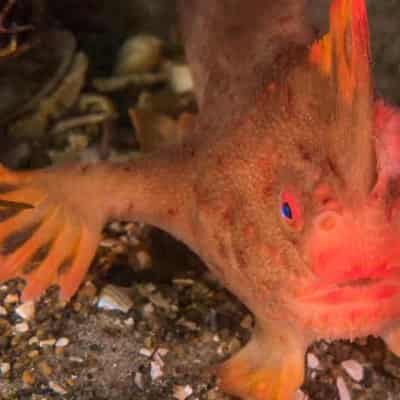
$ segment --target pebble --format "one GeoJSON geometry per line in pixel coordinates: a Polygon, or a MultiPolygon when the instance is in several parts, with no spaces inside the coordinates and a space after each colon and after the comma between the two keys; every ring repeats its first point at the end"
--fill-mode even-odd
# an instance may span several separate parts
{"type": "Polygon", "coordinates": [[[136,254],[136,257],[139,264],[142,269],[146,269],[150,267],[151,267],[152,261],[152,259],[150,255],[147,251],[143,250],[139,250],[136,254]]]}
{"type": "Polygon", "coordinates": [[[143,390],[144,388],[144,383],[143,374],[139,372],[137,372],[135,373],[134,382],[139,389],[143,390]]]}
{"type": "Polygon", "coordinates": [[[178,385],[174,387],[173,396],[175,399],[180,400],[185,400],[193,394],[193,390],[191,386],[187,385],[184,386],[178,385]]]}
{"type": "Polygon", "coordinates": [[[183,278],[175,278],[177,279],[173,279],[173,284],[179,286],[193,286],[195,282],[194,281],[193,279],[183,278]]]}
{"type": "Polygon", "coordinates": [[[25,320],[31,320],[34,318],[35,312],[35,306],[34,302],[30,301],[25,303],[24,303],[19,306],[15,309],[16,314],[21,318],[25,320]]]}
{"type": "Polygon", "coordinates": [[[111,231],[115,233],[122,233],[124,230],[123,224],[121,222],[115,221],[111,223],[110,222],[109,226],[108,226],[111,231]]]}
{"type": "Polygon", "coordinates": [[[154,354],[153,359],[160,367],[161,368],[165,366],[165,364],[157,350],[157,352],[154,354]]]}
{"type": "Polygon", "coordinates": [[[97,289],[95,285],[90,281],[86,281],[85,285],[83,287],[79,292],[78,297],[79,295],[79,300],[88,299],[92,299],[96,296],[97,292],[97,289]]]}
{"type": "Polygon", "coordinates": [[[60,356],[62,356],[64,353],[65,348],[63,347],[56,347],[55,350],[55,355],[60,356]]]}
{"type": "Polygon", "coordinates": [[[29,346],[30,345],[38,344],[39,342],[39,340],[37,336],[34,336],[30,338],[28,342],[29,346]]]}
{"type": "Polygon", "coordinates": [[[129,318],[125,320],[124,319],[124,324],[129,327],[133,327],[135,323],[134,319],[131,317],[129,318]]]}
{"type": "Polygon", "coordinates": [[[149,303],[146,303],[143,307],[143,316],[146,318],[150,317],[154,312],[155,310],[153,304],[149,303]]]}
{"type": "Polygon", "coordinates": [[[157,362],[156,361],[152,361],[151,364],[150,372],[151,378],[153,381],[158,379],[164,375],[162,370],[162,366],[157,362]]]}
{"type": "Polygon", "coordinates": [[[2,375],[4,375],[8,373],[10,371],[11,367],[10,363],[0,363],[0,371],[2,375]]]}
{"type": "Polygon", "coordinates": [[[161,62],[161,54],[163,43],[158,37],[142,34],[128,38],[121,47],[117,56],[117,61],[114,70],[114,75],[123,76],[128,74],[149,72],[161,62]]]}
{"type": "Polygon", "coordinates": [[[61,395],[66,395],[67,393],[67,391],[59,384],[55,382],[51,381],[49,383],[49,388],[55,392],[61,395]]]}
{"type": "Polygon", "coordinates": [[[309,397],[301,390],[297,390],[295,394],[294,400],[309,400],[309,397]]]}
{"type": "Polygon", "coordinates": [[[161,293],[157,292],[152,294],[149,297],[150,301],[156,306],[165,310],[179,311],[175,305],[171,304],[170,299],[165,298],[161,293]]]}
{"type": "Polygon", "coordinates": [[[29,329],[29,325],[25,322],[21,322],[23,323],[17,323],[15,326],[15,331],[18,333],[26,333],[29,329]]]}
{"type": "Polygon", "coordinates": [[[243,329],[248,329],[249,331],[252,327],[253,325],[253,320],[252,316],[248,314],[241,320],[240,325],[243,329]]]}
{"type": "Polygon", "coordinates": [[[32,359],[37,358],[39,355],[39,351],[37,350],[33,350],[28,353],[28,357],[32,359]]]}
{"type": "Polygon", "coordinates": [[[89,144],[89,139],[87,135],[79,134],[72,134],[68,136],[69,145],[69,149],[75,152],[80,152],[87,148],[89,144]]]}
{"type": "Polygon", "coordinates": [[[139,354],[146,357],[151,358],[154,352],[154,351],[149,349],[143,348],[142,347],[139,351],[139,354]]]}
{"type": "Polygon", "coordinates": [[[42,361],[38,363],[37,366],[40,372],[44,377],[48,377],[52,374],[53,370],[52,369],[46,361],[42,361]]]}
{"type": "Polygon", "coordinates": [[[165,348],[159,348],[157,351],[158,354],[162,357],[166,356],[169,352],[169,350],[165,348]]]}
{"type": "Polygon", "coordinates": [[[42,348],[47,347],[51,347],[55,345],[56,341],[55,339],[45,339],[47,340],[42,340],[39,342],[39,346],[42,348]]]}
{"type": "Polygon", "coordinates": [[[9,294],[5,297],[4,302],[4,304],[15,304],[19,302],[19,296],[16,294],[9,294]]]}
{"type": "Polygon", "coordinates": [[[312,353],[308,353],[307,356],[307,366],[312,369],[317,369],[320,367],[320,363],[318,358],[312,353]]]}
{"type": "Polygon", "coordinates": [[[132,308],[134,304],[132,299],[120,288],[116,286],[112,285],[107,285],[101,291],[97,305],[98,308],[106,310],[116,310],[121,312],[126,313],[132,308]]]}
{"type": "Polygon", "coordinates": [[[2,306],[0,306],[0,316],[7,316],[8,313],[7,312],[6,308],[2,306]]]}
{"type": "Polygon", "coordinates": [[[70,342],[68,338],[64,337],[61,338],[60,338],[55,342],[55,346],[59,348],[62,348],[67,346],[70,342]]]}
{"type": "Polygon", "coordinates": [[[100,247],[111,249],[112,248],[119,244],[119,241],[117,239],[109,238],[105,238],[107,239],[103,239],[99,244],[100,247]]]}
{"type": "Polygon", "coordinates": [[[23,372],[22,376],[22,380],[24,384],[29,385],[33,385],[35,381],[35,379],[31,372],[26,370],[26,371],[23,372]]]}
{"type": "Polygon", "coordinates": [[[342,377],[338,377],[336,381],[336,385],[338,390],[340,400],[351,400],[352,397],[345,381],[342,377]]]}
{"type": "Polygon", "coordinates": [[[341,365],[349,376],[355,381],[358,382],[362,381],[364,377],[364,369],[363,367],[358,361],[350,359],[342,362],[341,365]]]}
{"type": "Polygon", "coordinates": [[[83,363],[84,361],[85,360],[80,357],[74,356],[70,356],[69,359],[72,362],[79,363],[83,363]]]}
{"type": "Polygon", "coordinates": [[[191,72],[188,66],[183,64],[168,63],[167,67],[167,71],[170,88],[177,94],[181,94],[189,92],[193,90],[194,85],[191,72]]]}

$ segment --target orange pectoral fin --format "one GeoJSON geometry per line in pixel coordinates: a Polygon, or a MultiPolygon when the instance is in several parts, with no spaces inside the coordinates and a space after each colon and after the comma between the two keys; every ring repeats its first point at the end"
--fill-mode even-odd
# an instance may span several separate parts
{"type": "Polygon", "coordinates": [[[237,354],[217,368],[219,387],[225,392],[245,400],[293,400],[296,392],[304,380],[304,347],[291,337],[287,340],[282,336],[276,336],[277,332],[271,331],[271,336],[263,332],[257,332],[254,338],[237,354]]]}
{"type": "Polygon", "coordinates": [[[364,92],[368,93],[371,89],[370,47],[368,21],[365,0],[333,0],[330,12],[330,31],[320,40],[312,45],[310,50],[309,57],[310,62],[318,67],[322,74],[333,79],[343,100],[347,102],[351,102],[358,91],[364,92]]]}
{"type": "Polygon", "coordinates": [[[22,301],[35,300],[51,285],[60,285],[60,299],[67,300],[74,295],[85,275],[95,254],[101,235],[101,225],[92,221],[90,211],[86,216],[82,210],[75,209],[67,204],[67,199],[52,195],[59,189],[57,176],[52,176],[57,184],[47,186],[36,180],[36,173],[14,173],[0,166],[0,282],[19,277],[26,281],[26,286],[22,295],[22,301]],[[20,204],[32,204],[32,207],[20,207],[20,204]]]}

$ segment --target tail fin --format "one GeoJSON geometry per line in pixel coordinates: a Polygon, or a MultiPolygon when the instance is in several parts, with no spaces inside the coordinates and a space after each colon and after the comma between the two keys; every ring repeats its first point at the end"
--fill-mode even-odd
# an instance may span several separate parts
{"type": "Polygon", "coordinates": [[[61,300],[67,300],[74,295],[85,275],[95,254],[101,235],[102,225],[90,218],[90,213],[68,203],[66,196],[60,193],[60,185],[57,181],[57,174],[48,174],[52,177],[53,185],[34,172],[28,173],[24,172],[20,173],[10,171],[0,165],[0,282],[19,277],[26,281],[26,286],[22,295],[23,301],[33,300],[40,296],[51,285],[58,284],[60,288],[60,296],[61,300]]]}

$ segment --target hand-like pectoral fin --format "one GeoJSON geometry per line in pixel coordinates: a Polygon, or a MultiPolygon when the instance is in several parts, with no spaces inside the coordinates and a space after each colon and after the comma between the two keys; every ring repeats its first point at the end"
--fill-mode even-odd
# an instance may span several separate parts
{"type": "Polygon", "coordinates": [[[304,354],[305,348],[302,343],[294,333],[285,333],[281,335],[277,332],[260,330],[242,350],[231,359],[218,367],[217,373],[221,390],[246,400],[293,400],[295,393],[302,383],[304,378],[304,354]]]}
{"type": "MultiPolygon", "coordinates": [[[[48,174],[54,184],[46,185],[34,172],[18,173],[10,171],[0,165],[0,282],[19,277],[26,281],[26,286],[21,297],[23,301],[34,300],[44,293],[47,288],[52,285],[60,285],[60,297],[66,301],[74,295],[83,279],[95,254],[98,242],[100,241],[102,224],[98,220],[96,207],[85,207],[83,204],[81,209],[72,207],[67,196],[61,196],[56,194],[64,184],[62,178],[55,172],[48,174]]],[[[79,194],[69,193],[70,198],[75,199],[79,194]]]]}

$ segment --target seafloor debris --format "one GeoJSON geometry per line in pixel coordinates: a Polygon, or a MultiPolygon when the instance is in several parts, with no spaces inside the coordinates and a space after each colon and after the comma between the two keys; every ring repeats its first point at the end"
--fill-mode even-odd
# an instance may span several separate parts
{"type": "Polygon", "coordinates": [[[106,285],[102,290],[99,297],[97,304],[98,308],[106,310],[116,310],[121,312],[126,313],[133,307],[134,303],[131,297],[124,290],[113,285],[106,285]]]}
{"type": "MultiPolygon", "coordinates": [[[[21,115],[32,113],[36,110],[42,99],[47,98],[58,86],[70,69],[75,56],[76,46],[76,41],[74,37],[71,33],[64,31],[48,31],[39,35],[29,51],[23,53],[16,57],[4,60],[0,64],[0,125],[4,126],[7,123],[14,120],[21,115]]],[[[29,132],[30,135],[35,135],[35,132],[29,132]]]]}

